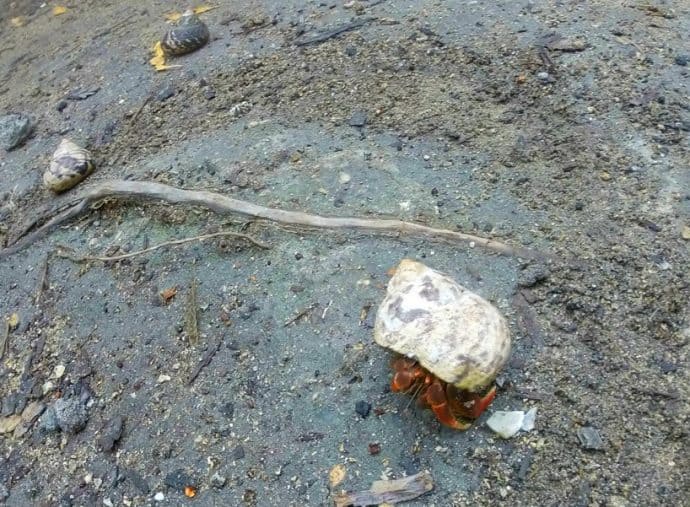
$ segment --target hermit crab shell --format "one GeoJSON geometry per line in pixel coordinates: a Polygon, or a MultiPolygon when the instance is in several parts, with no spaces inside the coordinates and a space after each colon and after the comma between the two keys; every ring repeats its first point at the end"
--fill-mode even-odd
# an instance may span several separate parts
{"type": "Polygon", "coordinates": [[[71,188],[81,181],[93,171],[94,167],[91,154],[89,151],[79,146],[67,139],[63,139],[54,153],[49,167],[45,172],[43,176],[44,183],[47,187],[55,192],[62,192],[71,188]]]}
{"type": "Polygon", "coordinates": [[[161,47],[166,54],[173,55],[182,55],[196,50],[205,45],[209,39],[209,32],[207,27],[200,18],[188,9],[182,16],[175,27],[168,31],[161,42],[161,47]]]}
{"type": "Polygon", "coordinates": [[[489,386],[508,359],[510,352],[510,336],[506,321],[495,307],[481,297],[460,285],[449,277],[416,261],[406,259],[401,261],[388,285],[387,293],[378,310],[374,332],[375,341],[381,346],[418,361],[421,365],[442,380],[454,385],[459,389],[478,392],[489,386]]]}

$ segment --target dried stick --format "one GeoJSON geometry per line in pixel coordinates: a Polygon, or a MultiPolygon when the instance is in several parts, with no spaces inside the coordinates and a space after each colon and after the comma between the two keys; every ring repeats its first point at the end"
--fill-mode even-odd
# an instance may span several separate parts
{"type": "Polygon", "coordinates": [[[269,249],[270,246],[255,239],[251,236],[230,231],[222,231],[220,232],[202,235],[164,242],[145,249],[114,256],[80,256],[64,251],[70,248],[60,245],[56,255],[78,262],[95,261],[116,261],[125,259],[150,252],[167,246],[180,245],[195,241],[201,241],[212,238],[222,236],[231,236],[243,239],[262,249],[269,249]]]}
{"type": "Polygon", "coordinates": [[[103,199],[116,197],[127,199],[141,198],[146,199],[156,199],[168,202],[203,206],[217,213],[226,214],[233,213],[283,224],[316,228],[364,230],[374,232],[443,239],[454,241],[470,242],[498,253],[526,258],[542,258],[546,256],[526,248],[508,245],[498,241],[469,234],[392,219],[376,219],[348,217],[327,217],[300,212],[266,207],[249,202],[231,198],[216,192],[187,190],[155,182],[115,180],[98,184],[84,191],[76,203],[54,216],[41,217],[36,223],[47,221],[31,233],[23,232],[14,244],[0,251],[0,258],[14,254],[44,236],[50,231],[88,210],[91,205],[103,199]]]}

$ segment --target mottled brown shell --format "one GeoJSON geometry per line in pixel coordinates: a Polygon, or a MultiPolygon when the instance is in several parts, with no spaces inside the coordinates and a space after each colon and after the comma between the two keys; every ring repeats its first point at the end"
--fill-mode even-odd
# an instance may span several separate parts
{"type": "Polygon", "coordinates": [[[192,52],[204,46],[209,41],[209,32],[207,27],[200,18],[191,11],[186,11],[175,26],[166,33],[161,42],[161,46],[164,52],[169,55],[180,55],[192,52]]]}
{"type": "Polygon", "coordinates": [[[67,139],[63,139],[54,153],[51,160],[49,168],[45,172],[43,176],[44,184],[51,190],[55,192],[62,192],[71,188],[80,182],[92,172],[94,168],[91,153],[87,150],[79,146],[67,139]]]}
{"type": "Polygon", "coordinates": [[[381,346],[418,361],[422,366],[441,379],[462,389],[477,393],[491,384],[508,359],[511,345],[509,330],[506,321],[493,305],[448,277],[416,261],[405,259],[399,265],[387,288],[387,293],[378,310],[374,332],[375,341],[381,346]]]}

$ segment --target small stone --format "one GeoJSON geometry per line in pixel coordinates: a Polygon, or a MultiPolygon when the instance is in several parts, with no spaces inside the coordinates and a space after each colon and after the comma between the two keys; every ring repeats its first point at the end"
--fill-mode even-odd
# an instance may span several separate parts
{"type": "Polygon", "coordinates": [[[232,454],[234,459],[239,460],[244,458],[245,456],[245,452],[242,446],[238,444],[234,449],[232,454]]]}
{"type": "Polygon", "coordinates": [[[686,240],[690,240],[690,226],[686,225],[682,228],[681,235],[682,239],[686,240]]]}
{"type": "Polygon", "coordinates": [[[0,417],[5,417],[9,416],[13,414],[15,410],[17,399],[17,394],[10,394],[5,397],[2,401],[2,409],[0,413],[0,417]]]}
{"type": "Polygon", "coordinates": [[[165,500],[165,495],[161,492],[157,492],[154,496],[154,500],[157,502],[161,502],[165,500]]]}
{"type": "Polygon", "coordinates": [[[527,432],[534,430],[536,420],[537,408],[533,406],[525,415],[522,423],[521,430],[527,432]]]}
{"type": "Polygon", "coordinates": [[[21,421],[21,415],[14,415],[0,419],[0,434],[10,433],[10,432],[14,431],[21,421]]]}
{"type": "Polygon", "coordinates": [[[223,404],[220,409],[220,413],[224,416],[229,419],[232,419],[234,415],[234,405],[232,402],[228,402],[224,404],[223,404]]]}
{"type": "Polygon", "coordinates": [[[214,89],[209,87],[205,88],[203,92],[204,96],[207,100],[211,100],[215,98],[216,97],[216,93],[214,89]]]}
{"type": "Polygon", "coordinates": [[[109,420],[104,426],[102,433],[97,442],[100,449],[105,452],[111,452],[117,442],[121,437],[123,431],[124,419],[123,417],[118,415],[109,420]]]}
{"type": "Polygon", "coordinates": [[[368,117],[367,113],[363,111],[355,111],[352,115],[349,121],[349,125],[353,127],[363,127],[366,125],[368,117]]]}
{"type": "Polygon", "coordinates": [[[55,402],[54,407],[55,413],[59,427],[64,433],[75,434],[82,430],[86,426],[88,419],[88,414],[85,406],[79,399],[73,398],[66,399],[62,397],[55,402]]]}
{"type": "Polygon", "coordinates": [[[370,455],[377,455],[381,452],[381,447],[380,443],[376,442],[372,443],[368,443],[368,451],[370,455]]]}
{"type": "Polygon", "coordinates": [[[361,400],[355,403],[355,411],[363,418],[367,418],[370,412],[371,408],[371,404],[363,400],[361,400]]]}
{"type": "Polygon", "coordinates": [[[210,481],[212,486],[213,487],[219,489],[223,488],[225,486],[226,482],[226,478],[217,472],[211,477],[210,481]]]}
{"type": "Polygon", "coordinates": [[[27,405],[23,411],[21,415],[22,419],[25,423],[32,424],[42,414],[46,407],[45,404],[38,401],[34,401],[27,405]]]}
{"type": "Polygon", "coordinates": [[[503,438],[507,439],[513,437],[523,426],[525,415],[524,411],[498,411],[493,413],[486,423],[493,431],[503,438]]]}
{"type": "Polygon", "coordinates": [[[346,184],[350,182],[351,181],[351,177],[348,173],[342,172],[339,175],[339,182],[342,184],[346,184]]]}
{"type": "Polygon", "coordinates": [[[114,504],[110,498],[104,498],[103,501],[103,505],[105,505],[107,507],[113,507],[114,504]]]}
{"type": "Polygon", "coordinates": [[[548,278],[550,273],[548,268],[544,265],[540,264],[531,264],[519,273],[518,281],[518,285],[526,288],[535,286],[544,281],[548,278]]]}
{"type": "Polygon", "coordinates": [[[49,433],[53,432],[58,431],[59,427],[57,418],[54,407],[50,405],[40,418],[37,426],[38,430],[45,433],[49,433]]]}
{"type": "Polygon", "coordinates": [[[161,384],[162,383],[169,382],[171,379],[170,375],[162,374],[157,378],[157,383],[161,384]]]}
{"type": "Polygon", "coordinates": [[[6,150],[9,151],[21,145],[29,135],[31,131],[31,123],[28,117],[18,114],[8,114],[10,115],[0,116],[0,146],[6,150]]]}
{"type": "Polygon", "coordinates": [[[599,176],[602,181],[609,181],[611,180],[611,176],[608,172],[604,171],[602,171],[599,176]]]}
{"type": "Polygon", "coordinates": [[[55,366],[55,367],[52,374],[52,378],[59,379],[64,375],[65,371],[65,366],[61,364],[59,364],[55,366]]]}
{"type": "Polygon", "coordinates": [[[674,62],[676,65],[683,66],[687,66],[690,61],[690,55],[682,54],[684,55],[678,55],[674,58],[674,62]]]}
{"type": "Polygon", "coordinates": [[[549,73],[544,71],[537,73],[537,78],[542,81],[548,81],[550,77],[549,73]]]}
{"type": "Polygon", "coordinates": [[[59,100],[56,105],[56,109],[58,112],[62,112],[68,105],[68,102],[65,100],[59,100]]]}
{"type": "Polygon", "coordinates": [[[157,93],[156,97],[158,101],[163,102],[174,96],[175,92],[175,91],[174,87],[170,84],[169,84],[165,86],[157,93]]]}
{"type": "Polygon", "coordinates": [[[595,428],[589,427],[583,427],[578,429],[577,436],[579,440],[582,447],[587,450],[602,450],[604,446],[603,441],[599,433],[595,428]]]}
{"type": "Polygon", "coordinates": [[[168,473],[164,479],[164,483],[165,485],[178,491],[182,491],[185,486],[190,486],[194,484],[193,479],[186,473],[184,469],[177,469],[169,473],[168,473]]]}

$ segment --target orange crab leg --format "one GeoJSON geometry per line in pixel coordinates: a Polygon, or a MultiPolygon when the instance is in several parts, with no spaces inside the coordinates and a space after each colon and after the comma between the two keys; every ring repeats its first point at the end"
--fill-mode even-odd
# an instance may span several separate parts
{"type": "Polygon", "coordinates": [[[458,397],[449,391],[447,396],[452,400],[458,400],[454,403],[452,403],[454,412],[463,417],[473,419],[477,419],[486,409],[492,402],[496,395],[496,389],[493,385],[486,394],[482,395],[461,391],[458,397]]]}
{"type": "Polygon", "coordinates": [[[426,401],[430,406],[439,421],[443,424],[449,427],[460,430],[467,430],[471,425],[470,423],[461,423],[451,412],[447,397],[446,392],[440,382],[436,380],[428,388],[424,396],[426,401]]]}

